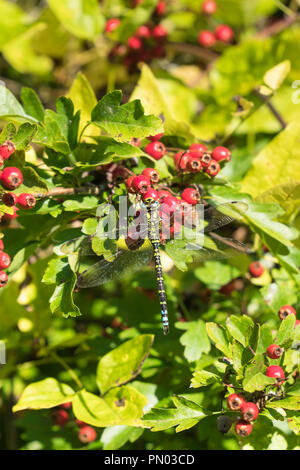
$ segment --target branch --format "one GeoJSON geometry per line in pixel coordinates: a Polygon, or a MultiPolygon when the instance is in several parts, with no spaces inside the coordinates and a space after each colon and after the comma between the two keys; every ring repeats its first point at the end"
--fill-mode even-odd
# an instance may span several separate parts
{"type": "Polygon", "coordinates": [[[281,125],[282,129],[285,129],[287,125],[286,121],[285,121],[281,115],[270,101],[270,98],[272,97],[266,97],[259,92],[258,90],[254,90],[254,91],[259,98],[267,105],[273,115],[281,125]]]}
{"type": "Polygon", "coordinates": [[[281,20],[275,22],[269,25],[265,28],[257,33],[255,36],[259,38],[263,38],[275,35],[279,33],[290,26],[295,22],[299,20],[300,16],[297,14],[292,15],[294,16],[289,16],[281,20]]]}
{"type": "Polygon", "coordinates": [[[190,54],[204,60],[208,61],[208,62],[216,60],[218,58],[218,54],[212,51],[205,48],[203,48],[197,45],[186,43],[173,42],[167,44],[176,51],[188,54],[190,54]]]}
{"type": "Polygon", "coordinates": [[[52,189],[47,192],[43,193],[33,193],[34,198],[42,198],[57,197],[70,196],[79,194],[84,195],[100,195],[103,191],[103,187],[102,189],[99,185],[98,187],[92,187],[70,188],[65,188],[61,187],[52,189]]]}

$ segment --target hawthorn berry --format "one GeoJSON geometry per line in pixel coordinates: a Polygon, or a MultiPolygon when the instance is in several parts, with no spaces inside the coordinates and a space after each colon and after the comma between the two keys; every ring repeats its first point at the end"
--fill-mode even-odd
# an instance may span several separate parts
{"type": "Polygon", "coordinates": [[[205,152],[200,158],[201,163],[203,168],[207,168],[211,162],[212,160],[212,159],[211,155],[207,152],[205,152]]]}
{"type": "Polygon", "coordinates": [[[140,25],[136,32],[136,36],[140,38],[150,38],[152,34],[150,28],[146,25],[140,25]]]}
{"type": "Polygon", "coordinates": [[[11,260],[10,256],[6,253],[2,251],[0,253],[0,269],[6,269],[10,266],[11,262],[11,260]]]}
{"type": "Polygon", "coordinates": [[[218,431],[224,434],[226,434],[229,430],[232,424],[232,422],[231,418],[225,415],[222,415],[217,418],[217,427],[218,431]]]}
{"type": "Polygon", "coordinates": [[[208,165],[207,166],[205,170],[205,171],[209,176],[214,177],[220,172],[220,166],[218,162],[212,159],[208,165]]]}
{"type": "Polygon", "coordinates": [[[217,161],[225,160],[229,161],[231,156],[231,153],[229,149],[225,147],[219,146],[212,151],[212,158],[217,161]]]}
{"type": "Polygon", "coordinates": [[[18,216],[17,211],[19,210],[18,208],[14,206],[13,209],[13,214],[4,214],[4,219],[8,220],[12,220],[17,218],[18,216]]]}
{"type": "Polygon", "coordinates": [[[67,411],[63,409],[59,409],[52,413],[52,418],[53,424],[54,424],[60,427],[64,427],[68,421],[69,419],[69,415],[67,411]]]}
{"type": "Polygon", "coordinates": [[[1,182],[2,186],[6,189],[13,190],[17,188],[21,185],[23,181],[23,177],[22,172],[18,169],[20,168],[12,167],[8,167],[3,170],[3,171],[1,175],[1,182]]]}
{"type": "Polygon", "coordinates": [[[159,172],[156,169],[152,168],[145,168],[142,172],[143,175],[148,177],[149,178],[151,183],[158,183],[160,178],[159,176],[159,172]]]}
{"type": "Polygon", "coordinates": [[[202,165],[200,159],[196,157],[193,157],[191,156],[188,161],[187,164],[187,169],[190,171],[195,173],[201,171],[202,165]]]}
{"type": "Polygon", "coordinates": [[[131,193],[135,193],[135,192],[132,186],[133,178],[134,180],[135,176],[131,176],[125,180],[125,184],[128,192],[131,193]]]}
{"type": "Polygon", "coordinates": [[[242,405],[240,409],[241,413],[241,417],[246,421],[253,421],[257,419],[259,412],[259,410],[255,403],[251,402],[247,402],[243,404],[242,405]]]}
{"type": "Polygon", "coordinates": [[[15,149],[15,145],[12,142],[8,141],[7,141],[0,146],[0,157],[4,158],[2,159],[4,160],[8,159],[13,152],[14,154],[15,149]]]}
{"type": "Polygon", "coordinates": [[[202,30],[198,35],[197,39],[199,44],[204,47],[211,47],[215,44],[216,40],[215,36],[211,31],[207,30],[202,30]]]}
{"type": "Polygon", "coordinates": [[[67,410],[72,408],[72,402],[67,402],[62,404],[61,403],[60,408],[67,410]]]}
{"type": "Polygon", "coordinates": [[[17,197],[14,193],[8,192],[3,194],[2,199],[3,204],[4,204],[9,207],[14,207],[17,201],[17,197]]]}
{"type": "Polygon", "coordinates": [[[77,426],[80,428],[85,427],[83,426],[87,426],[88,425],[84,422],[80,420],[76,419],[75,421],[77,426]]]}
{"type": "Polygon", "coordinates": [[[116,18],[112,18],[108,20],[107,21],[105,27],[105,32],[109,33],[110,32],[114,31],[121,23],[120,19],[116,18]]]}
{"type": "Polygon", "coordinates": [[[300,320],[296,319],[295,324],[295,328],[300,324],[300,320]]]}
{"type": "Polygon", "coordinates": [[[235,291],[239,291],[243,290],[244,286],[242,279],[234,279],[228,283],[224,285],[220,288],[220,292],[225,295],[231,295],[231,293],[235,291]]]}
{"type": "Polygon", "coordinates": [[[163,16],[165,14],[166,10],[166,3],[164,1],[160,0],[157,5],[155,11],[155,13],[159,16],[163,16]]]}
{"type": "Polygon", "coordinates": [[[157,134],[153,136],[148,136],[147,139],[153,142],[153,141],[157,141],[161,139],[161,138],[164,134],[165,133],[161,133],[157,134]]]}
{"type": "Polygon", "coordinates": [[[189,148],[189,152],[192,157],[201,158],[204,152],[207,151],[207,147],[205,145],[198,143],[194,143],[196,144],[192,144],[189,148]]]}
{"type": "Polygon", "coordinates": [[[241,409],[241,408],[246,402],[244,398],[240,395],[235,393],[234,394],[230,394],[227,398],[227,402],[229,409],[233,411],[237,411],[241,409]]]}
{"type": "Polygon", "coordinates": [[[0,288],[5,287],[8,281],[8,277],[6,273],[7,272],[1,271],[0,272],[0,288]]]}
{"type": "Polygon", "coordinates": [[[34,196],[30,194],[26,193],[21,193],[23,194],[18,195],[17,200],[17,204],[20,208],[25,209],[29,209],[33,208],[36,204],[36,200],[34,196]]]}
{"type": "Polygon", "coordinates": [[[0,250],[1,252],[4,248],[4,244],[2,239],[0,239],[0,250]]]}
{"type": "Polygon", "coordinates": [[[272,359],[277,359],[282,356],[283,352],[283,350],[280,346],[275,344],[271,344],[267,349],[267,356],[272,359]]]}
{"type": "Polygon", "coordinates": [[[202,12],[207,15],[212,15],[216,12],[217,8],[217,5],[215,1],[213,0],[206,0],[202,5],[202,12]]]}
{"type": "Polygon", "coordinates": [[[238,436],[239,435],[241,437],[245,437],[251,434],[252,430],[252,424],[244,420],[240,419],[241,420],[238,420],[235,426],[235,430],[238,436]]]}
{"type": "Polygon", "coordinates": [[[216,28],[215,33],[215,37],[219,40],[223,42],[229,42],[233,39],[234,35],[232,28],[227,25],[220,25],[216,28]]]}
{"type": "Polygon", "coordinates": [[[142,48],[142,44],[141,40],[137,37],[136,36],[132,36],[128,39],[127,43],[128,47],[133,50],[137,51],[141,49],[142,48]]]}
{"type": "Polygon", "coordinates": [[[90,426],[84,426],[79,430],[78,435],[79,440],[83,443],[89,443],[95,441],[97,437],[97,433],[96,433],[95,429],[90,426]]]}
{"type": "Polygon", "coordinates": [[[187,170],[187,165],[191,156],[189,152],[186,152],[182,151],[177,153],[174,155],[174,161],[176,169],[179,170],[183,171],[187,170]]]}
{"type": "Polygon", "coordinates": [[[252,277],[257,278],[261,276],[264,272],[264,268],[262,264],[258,261],[253,261],[249,266],[248,270],[252,277]]]}
{"type": "Polygon", "coordinates": [[[158,25],[154,27],[152,31],[152,36],[156,39],[165,39],[167,37],[168,33],[166,29],[161,25],[158,25]]]}
{"type": "Polygon", "coordinates": [[[272,365],[268,367],[266,371],[266,376],[277,379],[277,384],[279,385],[283,382],[285,378],[285,374],[283,370],[280,366],[274,365],[272,365]]]}
{"type": "Polygon", "coordinates": [[[194,188],[185,188],[181,195],[181,198],[188,203],[192,205],[199,203],[201,198],[198,190],[194,188]]]}
{"type": "Polygon", "coordinates": [[[161,202],[163,201],[165,197],[167,197],[172,196],[170,192],[166,190],[160,190],[159,192],[158,190],[158,195],[161,202]]]}
{"type": "Polygon", "coordinates": [[[285,305],[281,307],[278,312],[278,315],[281,320],[284,320],[288,315],[292,314],[296,316],[296,310],[290,305],[285,305]]]}
{"type": "Polygon", "coordinates": [[[180,200],[177,198],[171,195],[169,196],[164,197],[163,201],[162,210],[164,212],[168,212],[172,213],[176,211],[180,204],[180,200]]]}
{"type": "Polygon", "coordinates": [[[159,201],[160,199],[158,193],[155,189],[151,188],[148,191],[142,195],[142,197],[144,201],[148,198],[155,199],[153,200],[159,201]]]}
{"type": "Polygon", "coordinates": [[[145,149],[146,153],[147,153],[156,160],[159,160],[165,155],[166,151],[164,144],[158,141],[155,141],[148,144],[145,149]]]}
{"type": "Polygon", "coordinates": [[[143,194],[147,192],[150,188],[150,180],[147,176],[141,175],[137,175],[139,176],[135,176],[132,181],[132,187],[136,193],[143,194]]]}

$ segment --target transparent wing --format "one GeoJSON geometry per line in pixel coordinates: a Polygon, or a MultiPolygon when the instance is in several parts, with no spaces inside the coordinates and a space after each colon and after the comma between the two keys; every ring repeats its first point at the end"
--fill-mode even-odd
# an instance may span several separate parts
{"type": "Polygon", "coordinates": [[[195,262],[203,262],[211,260],[217,260],[224,259],[232,257],[249,253],[249,250],[246,245],[234,239],[221,237],[216,234],[211,233],[211,237],[205,237],[204,247],[196,244],[197,243],[188,243],[186,246],[187,249],[193,251],[193,257],[195,262]]]}
{"type": "Polygon", "coordinates": [[[203,232],[210,232],[214,230],[218,229],[228,224],[237,219],[239,215],[247,211],[248,207],[246,203],[234,201],[229,203],[220,204],[216,206],[211,206],[207,207],[204,211],[204,220],[206,224],[203,232]]]}
{"type": "MultiPolygon", "coordinates": [[[[102,257],[101,259],[94,254],[94,260],[98,259],[98,261],[88,267],[78,276],[77,285],[80,288],[94,287],[114,280],[118,280],[131,274],[136,271],[149,262],[153,255],[153,249],[149,240],[145,240],[143,246],[136,249],[123,248],[118,250],[115,254],[113,259],[109,260],[102,257]]],[[[80,265],[81,270],[83,265],[87,265],[85,258],[86,254],[81,254],[80,265]]],[[[89,256],[88,263],[89,265],[91,262],[91,256],[89,256]]]]}

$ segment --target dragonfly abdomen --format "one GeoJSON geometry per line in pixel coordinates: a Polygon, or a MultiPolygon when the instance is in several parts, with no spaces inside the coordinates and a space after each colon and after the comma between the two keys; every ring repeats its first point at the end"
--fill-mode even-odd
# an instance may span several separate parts
{"type": "Polygon", "coordinates": [[[163,277],[163,273],[161,264],[161,260],[159,250],[159,240],[151,240],[154,250],[154,255],[155,269],[158,289],[159,299],[160,304],[161,308],[161,317],[163,326],[163,330],[164,334],[169,334],[169,325],[167,305],[165,286],[163,277]]]}

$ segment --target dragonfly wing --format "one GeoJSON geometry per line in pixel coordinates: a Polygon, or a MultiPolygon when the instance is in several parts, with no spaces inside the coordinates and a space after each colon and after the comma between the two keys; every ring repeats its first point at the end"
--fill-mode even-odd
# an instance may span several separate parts
{"type": "Polygon", "coordinates": [[[219,260],[241,255],[250,253],[249,252],[248,248],[242,243],[236,240],[228,238],[220,237],[216,236],[216,234],[211,234],[211,238],[205,237],[204,247],[193,243],[188,243],[187,249],[193,251],[193,257],[196,262],[203,262],[211,260],[219,260]]]}
{"type": "Polygon", "coordinates": [[[144,246],[136,250],[124,249],[118,251],[114,260],[110,261],[103,258],[82,272],[78,277],[77,283],[78,287],[83,288],[94,287],[111,281],[118,280],[131,274],[136,271],[149,262],[153,255],[153,250],[150,242],[145,242],[144,246]]]}
{"type": "Polygon", "coordinates": [[[204,210],[204,219],[206,223],[204,230],[204,232],[210,232],[214,230],[218,229],[228,224],[237,219],[239,214],[246,212],[248,208],[247,204],[240,202],[229,202],[231,203],[226,203],[216,206],[210,206],[204,210]]]}

